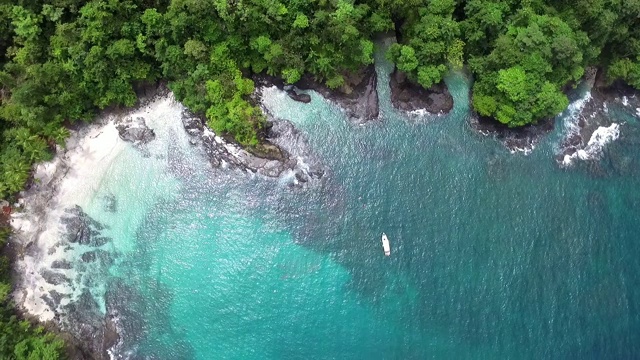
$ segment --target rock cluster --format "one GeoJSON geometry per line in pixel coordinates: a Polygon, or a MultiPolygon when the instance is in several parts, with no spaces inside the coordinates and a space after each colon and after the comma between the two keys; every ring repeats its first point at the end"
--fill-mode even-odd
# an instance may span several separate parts
{"type": "MultiPolygon", "coordinates": [[[[255,150],[258,154],[250,152],[214,133],[206,127],[201,119],[190,112],[186,110],[183,114],[183,124],[186,131],[191,137],[192,144],[202,146],[212,166],[240,170],[271,177],[278,177],[289,171],[293,172],[298,182],[307,182],[312,179],[320,178],[324,172],[317,170],[309,170],[300,164],[301,156],[294,156],[289,150],[307,151],[299,147],[294,149],[293,146],[299,145],[300,134],[296,131],[292,124],[284,125],[282,120],[269,119],[269,125],[267,129],[267,141],[262,144],[255,150]],[[296,144],[290,144],[288,140],[292,140],[296,144]]],[[[301,153],[295,155],[305,155],[301,153]]]]}
{"type": "Polygon", "coordinates": [[[470,126],[475,130],[486,136],[492,136],[501,142],[512,152],[519,152],[529,153],[535,146],[542,139],[554,129],[554,119],[545,119],[540,121],[536,124],[532,124],[517,128],[511,128],[493,119],[485,118],[474,114],[470,119],[470,126]]]}
{"type": "Polygon", "coordinates": [[[352,122],[360,124],[377,119],[379,115],[379,103],[377,89],[377,74],[374,66],[370,65],[360,71],[353,73],[344,75],[345,81],[344,85],[336,89],[331,89],[322,83],[315,80],[312,76],[308,75],[303,76],[301,80],[291,85],[285,85],[281,79],[261,74],[253,77],[254,81],[257,86],[275,86],[282,90],[286,91],[290,98],[296,101],[307,103],[311,102],[311,97],[307,94],[299,92],[302,91],[314,90],[324,97],[336,103],[344,110],[346,115],[352,122]]]}
{"type": "Polygon", "coordinates": [[[433,114],[441,114],[448,113],[453,107],[453,98],[449,92],[447,86],[442,82],[433,86],[429,89],[426,89],[407,78],[406,74],[395,69],[390,77],[391,99],[393,106],[398,109],[403,111],[410,112],[424,110],[433,114]]]}
{"type": "Polygon", "coordinates": [[[155,134],[153,130],[147,127],[145,119],[142,117],[124,117],[116,122],[116,127],[119,133],[120,139],[137,144],[145,144],[155,139],[155,134]]]}

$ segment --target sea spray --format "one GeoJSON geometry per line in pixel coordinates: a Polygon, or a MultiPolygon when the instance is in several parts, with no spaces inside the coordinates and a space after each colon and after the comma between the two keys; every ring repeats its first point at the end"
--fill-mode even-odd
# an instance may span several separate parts
{"type": "Polygon", "coordinates": [[[587,103],[593,98],[590,91],[583,96],[577,100],[570,103],[568,107],[563,114],[565,119],[563,123],[564,133],[565,137],[569,137],[580,133],[581,127],[579,124],[580,122],[580,117],[584,115],[582,113],[587,103]]]}
{"type": "Polygon", "coordinates": [[[607,127],[602,126],[595,130],[587,144],[583,149],[580,149],[570,155],[565,155],[562,162],[563,166],[568,166],[572,164],[575,159],[586,160],[595,160],[600,158],[606,145],[611,142],[619,138],[620,134],[620,125],[616,123],[613,123],[607,127]]]}
{"type": "Polygon", "coordinates": [[[111,322],[122,309],[110,308],[105,299],[114,273],[113,265],[120,261],[120,257],[135,248],[132,234],[158,199],[169,198],[178,192],[180,184],[170,171],[171,147],[196,157],[199,150],[190,146],[180,118],[185,108],[169,94],[155,98],[142,106],[124,113],[103,115],[93,124],[72,133],[65,149],[59,149],[53,161],[38,165],[35,170],[33,186],[23,194],[24,209],[14,214],[11,222],[16,234],[12,240],[21,248],[16,263],[18,278],[14,299],[20,308],[43,321],[53,320],[64,330],[69,332],[89,351],[95,354],[102,354],[115,343],[117,322],[111,322]],[[136,118],[136,124],[144,122],[155,134],[156,140],[128,144],[115,126],[136,118]]]}
{"type": "Polygon", "coordinates": [[[14,241],[26,250],[16,265],[20,275],[15,294],[17,303],[29,313],[44,321],[53,319],[56,310],[42,298],[54,291],[67,297],[61,302],[61,306],[80,296],[81,286],[72,284],[74,279],[80,280],[75,269],[50,269],[53,264],[75,258],[79,255],[74,247],[60,246],[62,235],[68,230],[62,221],[67,209],[90,201],[111,163],[123,150],[125,146],[119,138],[110,118],[101,118],[96,124],[71,136],[67,143],[66,149],[60,149],[53,161],[37,165],[34,176],[35,182],[31,189],[25,193],[23,211],[14,213],[11,223],[15,230],[14,241]],[[45,278],[50,273],[56,273],[58,278],[71,281],[60,281],[55,284],[45,278]]]}

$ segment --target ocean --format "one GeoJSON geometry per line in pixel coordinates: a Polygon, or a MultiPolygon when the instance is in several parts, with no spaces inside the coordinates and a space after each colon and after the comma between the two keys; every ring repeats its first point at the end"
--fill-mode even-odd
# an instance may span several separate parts
{"type": "MultiPolygon", "coordinates": [[[[389,64],[381,61],[377,64],[381,119],[360,126],[350,122],[336,105],[311,92],[311,104],[296,103],[276,88],[263,89],[264,105],[277,117],[291,121],[309,143],[310,157],[324,168],[324,177],[300,184],[292,175],[276,179],[223,168],[213,169],[200,147],[191,145],[180,120],[182,107],[168,95],[139,111],[156,133],[156,139],[143,148],[119,143],[75,160],[85,170],[68,176],[67,195],[56,204],[59,214],[76,205],[101,226],[99,232],[108,242],[98,246],[103,252],[96,262],[81,259],[88,247],[73,245],[73,251],[24,258],[22,268],[41,272],[56,256],[74,264],[71,270],[61,270],[74,285],[47,287],[69,295],[68,304],[79,300],[82,293],[89,293],[104,314],[113,305],[122,340],[112,351],[112,358],[153,359],[625,359],[640,358],[640,112],[621,101],[608,105],[613,125],[600,127],[600,134],[581,155],[558,162],[559,146],[574,126],[589,89],[576,89],[571,107],[557,118],[555,130],[540,141],[530,153],[512,153],[495,138],[477,133],[469,126],[469,78],[454,72],[446,80],[456,104],[448,115],[404,114],[393,109],[389,99],[389,64]],[[382,231],[391,239],[391,257],[383,254],[380,238],[382,231]]],[[[46,222],[52,230],[38,243],[43,253],[64,230],[57,215],[46,222]]],[[[31,290],[30,311],[44,319],[54,316],[44,303],[36,306],[39,290],[31,290]]]]}

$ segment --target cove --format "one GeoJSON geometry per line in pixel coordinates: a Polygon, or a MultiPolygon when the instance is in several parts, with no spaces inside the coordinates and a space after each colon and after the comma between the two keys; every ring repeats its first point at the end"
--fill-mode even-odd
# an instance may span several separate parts
{"type": "Polygon", "coordinates": [[[277,117],[291,121],[309,143],[309,153],[301,155],[300,163],[315,162],[324,168],[324,177],[301,184],[287,174],[275,179],[222,168],[212,168],[200,147],[191,144],[181,124],[182,107],[169,96],[154,100],[139,111],[156,133],[156,139],[141,148],[119,142],[117,135],[99,127],[87,137],[112,141],[68,159],[74,164],[91,163],[91,169],[68,174],[61,184],[54,210],[45,221],[35,249],[25,255],[21,269],[39,274],[48,269],[69,279],[55,286],[44,280],[22,285],[30,296],[17,298],[33,313],[47,319],[57,315],[68,329],[77,327],[88,318],[112,316],[121,338],[110,350],[113,358],[185,359],[378,358],[424,359],[429,358],[585,358],[602,359],[635,358],[640,352],[640,320],[638,316],[640,269],[640,192],[640,135],[636,110],[621,103],[609,104],[611,117],[621,132],[596,151],[565,166],[555,161],[559,145],[576,118],[584,90],[578,90],[571,108],[558,118],[555,131],[543,139],[529,155],[510,153],[502,144],[469,128],[468,80],[456,73],[446,80],[456,105],[449,115],[403,114],[391,108],[388,83],[389,64],[377,61],[381,119],[362,125],[351,124],[338,107],[312,92],[310,104],[296,103],[277,89],[263,89],[264,106],[277,117]],[[86,244],[64,243],[69,224],[54,221],[69,217],[69,209],[80,205],[93,230],[86,244]],[[383,230],[391,240],[392,256],[384,257],[379,241],[383,230]],[[53,308],[40,298],[55,290],[64,299],[53,308]],[[54,261],[69,261],[70,269],[50,268],[54,261]],[[101,249],[92,260],[83,254],[101,249]]]}

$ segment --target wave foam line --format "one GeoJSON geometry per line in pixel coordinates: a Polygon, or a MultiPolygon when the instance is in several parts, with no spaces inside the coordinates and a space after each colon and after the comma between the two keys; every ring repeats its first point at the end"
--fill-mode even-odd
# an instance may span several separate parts
{"type": "Polygon", "coordinates": [[[584,149],[580,149],[571,155],[565,155],[562,163],[566,166],[571,165],[575,159],[584,160],[592,160],[600,158],[606,145],[618,139],[620,135],[620,125],[616,123],[612,123],[609,127],[599,127],[592,135],[588,143],[584,149]]]}

